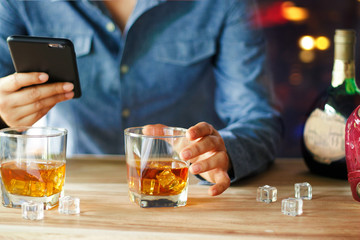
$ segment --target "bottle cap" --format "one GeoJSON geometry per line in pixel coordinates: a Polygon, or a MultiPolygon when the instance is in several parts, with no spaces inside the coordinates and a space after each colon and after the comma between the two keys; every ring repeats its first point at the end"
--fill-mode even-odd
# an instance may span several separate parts
{"type": "Polygon", "coordinates": [[[350,29],[337,29],[335,32],[334,40],[335,44],[335,59],[346,60],[353,60],[354,58],[354,48],[356,33],[354,30],[350,29]]]}
{"type": "Polygon", "coordinates": [[[335,43],[349,43],[351,44],[355,42],[355,31],[351,29],[337,29],[335,32],[335,39],[334,37],[335,43]]]}

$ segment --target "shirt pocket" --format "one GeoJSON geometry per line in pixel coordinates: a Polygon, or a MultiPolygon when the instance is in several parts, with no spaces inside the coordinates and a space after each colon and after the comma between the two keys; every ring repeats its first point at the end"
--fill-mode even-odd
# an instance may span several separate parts
{"type": "Polygon", "coordinates": [[[183,66],[188,66],[199,62],[208,58],[211,58],[215,53],[216,48],[215,41],[211,39],[195,39],[191,40],[176,41],[169,43],[163,43],[159,46],[156,47],[155,52],[155,59],[160,62],[178,65],[183,66]]]}

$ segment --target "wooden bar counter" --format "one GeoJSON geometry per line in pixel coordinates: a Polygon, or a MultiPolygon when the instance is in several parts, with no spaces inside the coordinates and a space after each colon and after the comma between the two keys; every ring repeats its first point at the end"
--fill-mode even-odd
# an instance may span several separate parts
{"type": "Polygon", "coordinates": [[[187,239],[275,239],[360,239],[360,203],[353,200],[348,181],[325,178],[310,174],[301,159],[277,159],[276,163],[267,171],[257,176],[249,178],[230,188],[220,196],[212,197],[207,195],[208,186],[198,185],[195,177],[191,178],[187,206],[178,208],[141,208],[129,201],[126,180],[126,165],[123,158],[119,156],[82,156],[67,160],[67,174],[65,188],[65,194],[81,198],[81,213],[77,215],[60,215],[56,208],[46,211],[44,219],[39,221],[33,221],[22,219],[20,209],[13,209],[0,206],[0,239],[158,239],[187,239]],[[294,217],[283,215],[281,211],[281,199],[294,196],[294,186],[295,182],[309,182],[313,188],[313,200],[304,200],[303,215],[294,217]],[[270,185],[278,188],[278,201],[269,204],[256,202],[257,186],[270,185]]]}

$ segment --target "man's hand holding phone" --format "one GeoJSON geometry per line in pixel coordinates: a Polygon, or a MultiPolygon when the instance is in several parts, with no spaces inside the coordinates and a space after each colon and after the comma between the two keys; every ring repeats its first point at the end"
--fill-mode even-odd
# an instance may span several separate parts
{"type": "Polygon", "coordinates": [[[2,78],[0,78],[0,114],[1,118],[7,125],[12,127],[17,126],[31,126],[41,118],[53,107],[58,103],[64,101],[71,99],[75,96],[73,91],[74,87],[73,83],[65,82],[60,82],[44,84],[49,80],[49,76],[45,73],[33,72],[29,73],[15,73],[2,78]]]}
{"type": "Polygon", "coordinates": [[[0,117],[5,124],[11,127],[20,126],[31,126],[45,115],[53,107],[58,103],[64,101],[81,96],[81,90],[77,67],[77,61],[73,44],[69,39],[59,38],[52,38],[28,36],[9,36],[7,40],[11,56],[16,73],[2,78],[0,78],[0,117]]]}

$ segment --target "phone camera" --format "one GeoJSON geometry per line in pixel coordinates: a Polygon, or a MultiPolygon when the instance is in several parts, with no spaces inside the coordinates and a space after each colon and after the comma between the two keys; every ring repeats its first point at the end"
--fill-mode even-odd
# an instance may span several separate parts
{"type": "Polygon", "coordinates": [[[65,46],[61,44],[53,43],[51,43],[47,45],[51,48],[62,48],[60,49],[65,48],[65,46]]]}

